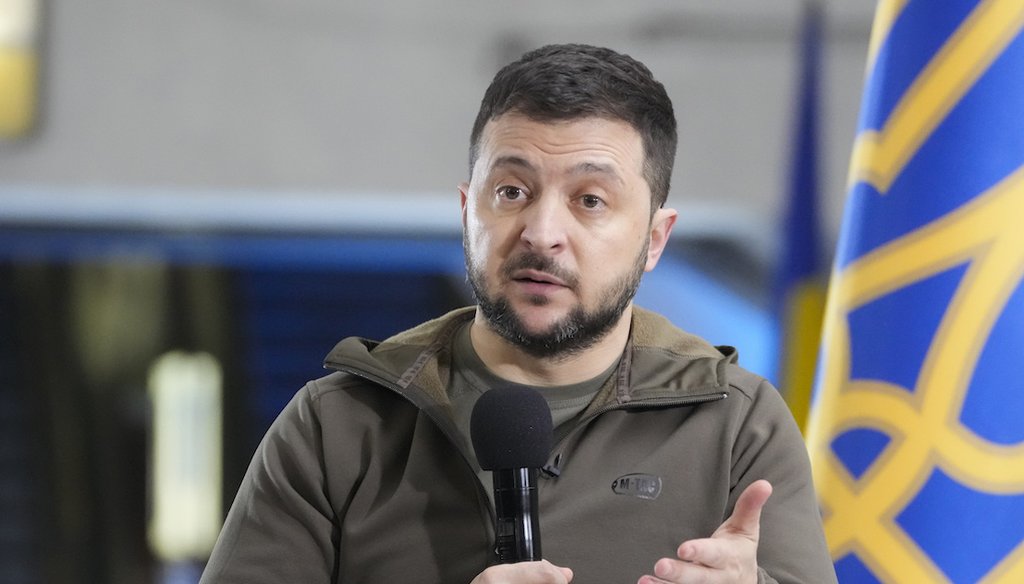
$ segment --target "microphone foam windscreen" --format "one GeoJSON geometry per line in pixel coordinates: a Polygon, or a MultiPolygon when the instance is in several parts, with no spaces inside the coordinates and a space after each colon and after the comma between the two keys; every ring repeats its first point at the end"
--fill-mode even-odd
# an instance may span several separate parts
{"type": "Polygon", "coordinates": [[[488,470],[527,468],[540,468],[544,466],[552,448],[553,434],[551,414],[548,404],[541,394],[534,389],[521,387],[498,387],[485,392],[476,403],[472,412],[470,427],[471,440],[481,469],[488,470]]]}

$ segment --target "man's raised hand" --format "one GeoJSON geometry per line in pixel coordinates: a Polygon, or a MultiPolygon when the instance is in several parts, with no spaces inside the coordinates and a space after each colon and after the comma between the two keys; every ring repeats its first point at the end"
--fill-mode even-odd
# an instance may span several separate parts
{"type": "Polygon", "coordinates": [[[690,540],[681,544],[677,550],[677,558],[662,558],[655,564],[654,575],[644,575],[639,580],[637,584],[757,584],[757,551],[761,510],[773,491],[769,481],[758,480],[747,487],[738,499],[732,514],[709,538],[690,540]]]}

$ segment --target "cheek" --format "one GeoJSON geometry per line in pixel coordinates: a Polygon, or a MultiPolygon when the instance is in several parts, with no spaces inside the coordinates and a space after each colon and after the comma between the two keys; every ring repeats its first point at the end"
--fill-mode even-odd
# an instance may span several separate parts
{"type": "Polygon", "coordinates": [[[478,215],[471,205],[466,211],[464,219],[464,231],[466,240],[474,249],[480,245],[482,237],[486,236],[486,226],[480,219],[478,215]]]}
{"type": "Polygon", "coordinates": [[[468,239],[474,250],[478,253],[491,246],[491,232],[486,226],[478,222],[471,222],[467,228],[468,239]]]}
{"type": "Polygon", "coordinates": [[[485,226],[478,223],[470,222],[466,228],[466,242],[472,260],[472,264],[479,270],[484,270],[495,253],[494,247],[495,245],[494,234],[485,226]]]}
{"type": "Polygon", "coordinates": [[[632,267],[641,251],[646,245],[648,235],[643,226],[624,224],[619,226],[617,230],[609,230],[600,237],[593,238],[585,247],[583,255],[588,263],[610,272],[628,265],[632,267]]]}
{"type": "Polygon", "coordinates": [[[588,280],[593,283],[590,290],[603,290],[609,285],[620,281],[626,276],[636,271],[638,262],[643,261],[646,265],[646,254],[641,259],[640,255],[644,248],[644,240],[618,238],[606,240],[599,245],[591,245],[580,263],[580,271],[584,278],[584,283],[588,280]]]}
{"type": "Polygon", "coordinates": [[[484,254],[493,255],[506,255],[508,249],[515,245],[516,239],[511,228],[502,221],[482,221],[478,218],[470,218],[467,228],[467,233],[474,252],[480,255],[484,254]]]}

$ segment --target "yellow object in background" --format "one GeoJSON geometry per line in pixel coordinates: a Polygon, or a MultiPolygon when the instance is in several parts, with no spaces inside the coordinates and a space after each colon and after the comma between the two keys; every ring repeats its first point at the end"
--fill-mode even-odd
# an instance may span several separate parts
{"type": "Polygon", "coordinates": [[[38,60],[36,43],[38,24],[39,0],[0,0],[0,138],[11,138],[23,135],[31,129],[36,117],[38,97],[38,60]]]}
{"type": "Polygon", "coordinates": [[[161,356],[150,369],[149,388],[153,419],[151,458],[151,516],[148,527],[148,539],[155,556],[163,562],[180,562],[206,559],[214,546],[222,522],[221,505],[222,479],[222,374],[220,365],[214,357],[205,353],[187,353],[176,351],[161,356]]]}

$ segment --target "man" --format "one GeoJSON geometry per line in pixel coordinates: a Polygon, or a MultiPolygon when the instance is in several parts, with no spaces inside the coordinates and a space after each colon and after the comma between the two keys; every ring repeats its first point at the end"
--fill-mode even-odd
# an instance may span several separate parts
{"type": "Polygon", "coordinates": [[[470,181],[460,186],[467,272],[479,306],[453,312],[380,343],[354,338],[343,340],[326,359],[334,373],[308,384],[283,411],[256,452],[203,578],[203,582],[433,582],[478,584],[544,582],[831,582],[836,580],[824,542],[802,438],[777,393],[766,381],[737,367],[732,349],[717,349],[631,304],[643,273],[656,267],[678,214],[664,207],[676,145],[675,118],[665,90],[642,64],[610,50],[578,45],[541,47],[502,69],[488,88],[471,135],[470,181]],[[545,561],[494,566],[494,517],[487,474],[479,469],[468,437],[469,417],[477,397],[493,385],[536,386],[551,405],[557,441],[539,486],[545,561]]]}

